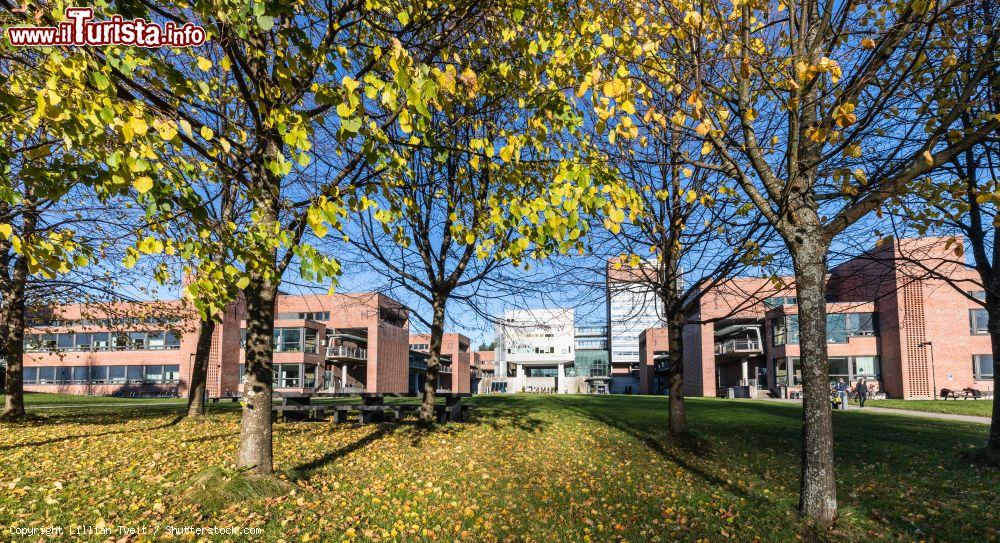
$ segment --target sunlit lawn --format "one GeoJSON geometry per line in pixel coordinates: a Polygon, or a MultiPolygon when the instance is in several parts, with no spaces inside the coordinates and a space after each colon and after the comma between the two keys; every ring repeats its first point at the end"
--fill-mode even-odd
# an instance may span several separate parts
{"type": "MultiPolygon", "coordinates": [[[[169,425],[180,408],[172,406],[133,410],[38,411],[44,420],[28,425],[0,424],[0,527],[99,524],[149,528],[148,540],[160,540],[151,530],[171,525],[262,527],[264,535],[251,538],[217,536],[216,540],[499,541],[794,541],[800,529],[796,517],[800,411],[797,405],[703,399],[688,400],[693,437],[675,445],[664,434],[666,400],[658,397],[496,396],[475,398],[475,421],[421,433],[409,424],[356,425],[324,423],[278,423],[275,438],[276,464],[303,489],[295,494],[211,511],[183,500],[179,488],[197,472],[232,461],[237,443],[238,415],[233,405],[212,406],[212,414],[201,422],[169,425]]],[[[963,454],[985,442],[986,425],[870,414],[856,410],[834,414],[841,516],[830,541],[996,541],[999,469],[970,465],[963,454]]],[[[82,536],[89,540],[107,540],[106,536],[82,536]]]]}
{"type": "MultiPolygon", "coordinates": [[[[28,409],[35,407],[62,405],[93,405],[114,404],[129,405],[155,403],[185,403],[186,399],[176,398],[145,398],[137,399],[108,396],[91,396],[51,393],[52,394],[28,393],[25,397],[25,404],[28,409]]],[[[4,400],[6,395],[0,394],[0,405],[4,400]]]]}
{"type": "Polygon", "coordinates": [[[991,400],[896,400],[871,400],[866,402],[866,406],[870,406],[930,412],[991,417],[993,402],[991,400]]]}

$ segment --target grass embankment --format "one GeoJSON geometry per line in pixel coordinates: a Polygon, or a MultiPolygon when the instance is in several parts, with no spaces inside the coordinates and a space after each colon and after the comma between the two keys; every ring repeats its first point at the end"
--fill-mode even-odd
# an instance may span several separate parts
{"type": "MultiPolygon", "coordinates": [[[[866,402],[866,406],[870,406],[927,412],[990,417],[992,413],[993,400],[898,400],[889,399],[885,400],[870,400],[866,402]]],[[[852,401],[852,406],[857,404],[852,401]]]]}
{"type": "MultiPolygon", "coordinates": [[[[238,439],[238,413],[216,407],[202,421],[170,424],[182,408],[51,410],[32,424],[0,424],[0,526],[66,526],[78,524],[147,528],[149,540],[160,540],[167,526],[233,526],[262,530],[259,536],[210,535],[207,540],[380,541],[795,541],[801,526],[795,511],[798,495],[800,408],[796,405],[702,399],[688,400],[693,436],[675,443],[664,434],[666,399],[657,397],[517,396],[475,398],[475,421],[424,431],[408,424],[366,425],[319,423],[277,424],[274,445],[276,464],[300,490],[283,496],[208,508],[184,497],[194,475],[219,467],[230,471],[238,439]]],[[[834,541],[989,541],[998,538],[998,468],[969,465],[963,453],[984,444],[987,428],[983,425],[872,414],[858,410],[834,413],[841,520],[822,537],[834,541]]],[[[105,541],[108,536],[84,535],[74,539],[105,541]]]]}

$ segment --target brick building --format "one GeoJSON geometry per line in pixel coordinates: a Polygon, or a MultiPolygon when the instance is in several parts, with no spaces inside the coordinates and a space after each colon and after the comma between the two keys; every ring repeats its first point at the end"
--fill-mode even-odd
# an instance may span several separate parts
{"type": "MultiPolygon", "coordinates": [[[[181,301],[136,304],[118,304],[108,307],[73,305],[53,309],[50,314],[31,318],[25,340],[25,387],[26,391],[106,395],[186,395],[197,342],[197,319],[190,306],[181,301]]],[[[406,392],[409,387],[409,311],[399,302],[377,293],[282,296],[277,297],[274,342],[274,388],[292,391],[332,390],[382,392],[406,392]]],[[[209,396],[235,395],[240,391],[243,372],[246,310],[242,301],[229,305],[215,331],[211,347],[207,387],[209,396]]]]}
{"type": "MultiPolygon", "coordinates": [[[[471,366],[472,354],[470,350],[470,338],[458,333],[444,333],[442,340],[442,366],[439,375],[439,388],[458,393],[469,393],[471,389],[471,366]]],[[[409,336],[409,348],[413,351],[429,353],[430,343],[430,334],[414,334],[409,336]]]]}
{"type": "MultiPolygon", "coordinates": [[[[827,334],[830,378],[855,382],[863,375],[893,398],[932,398],[944,388],[959,390],[966,387],[992,391],[993,362],[984,309],[954,287],[982,297],[975,271],[965,266],[947,238],[888,239],[871,250],[832,269],[828,275],[827,334]]],[[[787,393],[802,389],[799,361],[798,313],[793,277],[785,277],[778,284],[764,278],[735,278],[702,297],[699,309],[691,318],[703,323],[686,325],[683,332],[684,350],[685,394],[700,396],[731,394],[740,397],[787,393]]],[[[640,393],[661,393],[664,380],[666,344],[665,329],[647,329],[640,338],[640,393]]]]}

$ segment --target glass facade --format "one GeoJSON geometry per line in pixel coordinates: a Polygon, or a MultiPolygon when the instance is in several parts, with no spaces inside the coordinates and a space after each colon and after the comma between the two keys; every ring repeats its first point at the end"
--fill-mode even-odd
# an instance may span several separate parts
{"type": "MultiPolygon", "coordinates": [[[[831,313],[826,315],[827,321],[827,343],[846,343],[849,337],[878,335],[877,315],[873,313],[831,313]]],[[[772,345],[799,344],[799,328],[798,315],[784,315],[771,319],[772,345]]]]}
{"type": "MultiPolygon", "coordinates": [[[[320,352],[320,345],[318,339],[318,331],[314,329],[294,327],[296,328],[275,328],[273,331],[273,352],[304,352],[314,354],[320,352]]],[[[241,348],[246,348],[247,332],[245,328],[241,330],[241,348]]]]}
{"type": "Polygon", "coordinates": [[[109,366],[38,366],[24,368],[24,383],[33,385],[64,384],[90,385],[103,384],[177,384],[180,380],[180,365],[111,365],[109,366]]]}
{"type": "MultiPolygon", "coordinates": [[[[879,356],[853,356],[851,357],[828,357],[829,366],[828,370],[831,381],[842,379],[849,382],[856,381],[863,376],[868,380],[881,380],[881,362],[879,356]]],[[[786,386],[798,386],[802,384],[801,377],[801,367],[799,357],[783,357],[774,360],[774,367],[775,385],[786,386]]]]}
{"type": "Polygon", "coordinates": [[[88,351],[120,350],[124,351],[139,350],[175,350],[180,348],[180,336],[174,332],[166,331],[133,331],[129,332],[69,332],[54,334],[26,334],[24,340],[24,352],[88,351]]]}

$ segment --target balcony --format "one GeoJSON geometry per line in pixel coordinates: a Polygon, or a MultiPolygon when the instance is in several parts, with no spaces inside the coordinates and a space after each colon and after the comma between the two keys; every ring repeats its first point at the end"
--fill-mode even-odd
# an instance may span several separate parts
{"type": "Polygon", "coordinates": [[[336,346],[327,346],[326,357],[328,359],[342,359],[367,360],[367,350],[365,349],[336,346]]]}
{"type": "Polygon", "coordinates": [[[757,354],[763,352],[761,342],[755,339],[732,339],[715,343],[715,355],[738,354],[746,353],[749,354],[757,354]]]}

